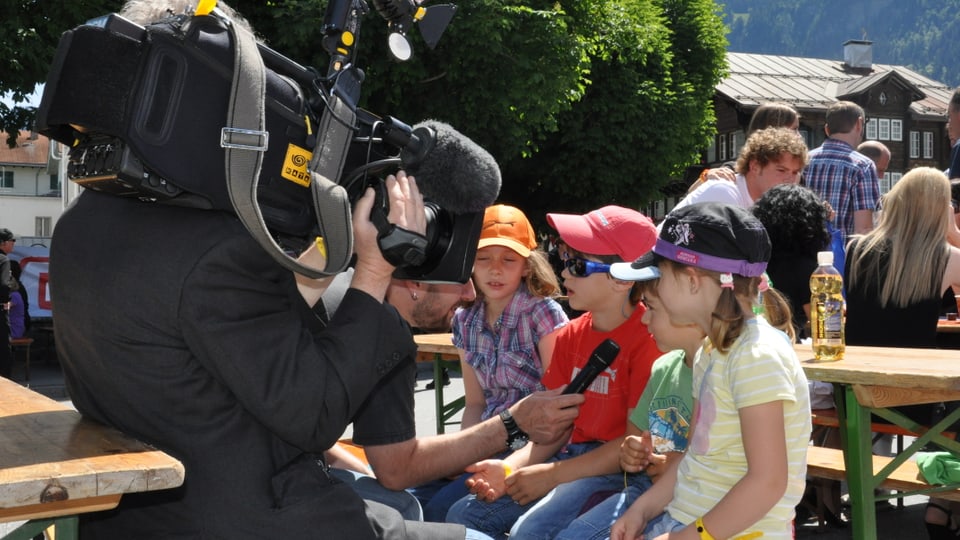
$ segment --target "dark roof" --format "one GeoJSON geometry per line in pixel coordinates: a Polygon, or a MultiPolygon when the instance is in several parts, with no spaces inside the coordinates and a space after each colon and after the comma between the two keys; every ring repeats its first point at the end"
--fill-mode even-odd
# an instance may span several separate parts
{"type": "Polygon", "coordinates": [[[41,165],[46,166],[48,157],[49,139],[41,135],[31,138],[31,131],[20,131],[16,147],[10,148],[6,142],[7,133],[0,132],[0,164],[11,166],[32,166],[41,165]]]}
{"type": "Polygon", "coordinates": [[[881,82],[888,81],[913,93],[914,100],[909,109],[915,118],[944,118],[953,89],[903,66],[873,64],[871,71],[845,68],[843,60],[835,60],[727,52],[728,76],[717,85],[717,92],[748,110],[767,102],[780,101],[793,105],[799,112],[823,111],[832,103],[863,92],[881,82]]]}

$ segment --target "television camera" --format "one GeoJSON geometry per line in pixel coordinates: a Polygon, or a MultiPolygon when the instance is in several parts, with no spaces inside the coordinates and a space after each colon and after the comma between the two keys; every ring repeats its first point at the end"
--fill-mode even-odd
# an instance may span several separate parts
{"type": "MultiPolygon", "coordinates": [[[[491,155],[448,125],[430,120],[412,127],[392,117],[382,117],[358,107],[363,72],[353,63],[362,17],[370,11],[365,0],[330,0],[324,17],[322,44],[331,57],[324,76],[261,44],[212,5],[192,13],[173,15],[142,26],[113,13],[63,33],[38,111],[38,131],[71,147],[67,176],[86,188],[149,202],[234,212],[263,247],[285,267],[313,277],[338,273],[347,265],[353,248],[349,209],[370,185],[379,191],[371,220],[377,227],[381,252],[397,267],[395,278],[465,283],[470,276],[485,207],[493,203],[500,189],[500,170],[491,155]],[[425,236],[396,227],[386,219],[382,176],[400,167],[415,175],[426,201],[427,229],[425,236]],[[331,255],[324,271],[305,267],[292,258],[321,235],[331,255]]],[[[416,23],[429,47],[434,47],[455,12],[455,5],[422,7],[409,0],[372,0],[377,11],[388,21],[390,50],[399,60],[411,57],[407,33],[416,23]]]]}

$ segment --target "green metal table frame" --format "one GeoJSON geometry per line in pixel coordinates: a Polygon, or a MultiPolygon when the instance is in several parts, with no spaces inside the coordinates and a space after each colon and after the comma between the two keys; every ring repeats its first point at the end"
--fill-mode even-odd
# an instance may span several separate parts
{"type": "Polygon", "coordinates": [[[79,537],[78,517],[74,515],[72,516],[64,516],[53,518],[38,519],[29,521],[4,536],[2,540],[31,540],[38,535],[42,534],[51,525],[55,525],[56,536],[57,540],[77,540],[79,537]]]}
{"type": "Polygon", "coordinates": [[[444,360],[442,353],[435,353],[433,365],[436,412],[436,434],[443,434],[445,431],[445,425],[457,423],[448,421],[461,410],[465,407],[465,398],[462,396],[448,403],[444,403],[444,391],[443,368],[450,370],[461,371],[459,360],[444,360]]]}
{"type": "Polygon", "coordinates": [[[940,434],[960,418],[960,407],[945,417],[905,448],[885,467],[874,477],[872,455],[871,413],[910,431],[921,432],[921,425],[892,409],[867,407],[860,404],[851,385],[835,384],[835,399],[840,423],[841,443],[843,448],[852,514],[853,537],[862,540],[875,540],[877,536],[876,513],[875,502],[911,495],[934,495],[938,492],[949,491],[959,488],[960,484],[953,484],[906,492],[876,495],[874,490],[900,465],[911,458],[928,443],[932,442],[946,450],[960,456],[960,443],[940,434]]]}

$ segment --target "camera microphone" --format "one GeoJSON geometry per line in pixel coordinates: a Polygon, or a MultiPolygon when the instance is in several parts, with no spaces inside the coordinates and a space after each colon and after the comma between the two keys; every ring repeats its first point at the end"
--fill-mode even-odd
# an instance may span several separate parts
{"type": "Polygon", "coordinates": [[[583,393],[590,386],[597,376],[610,366],[619,353],[620,349],[619,345],[613,340],[608,338],[598,345],[592,353],[587,363],[564,389],[563,394],[583,393]]]}
{"type": "Polygon", "coordinates": [[[427,120],[415,126],[409,142],[402,150],[400,157],[404,170],[415,177],[418,187],[425,198],[454,214],[463,214],[483,211],[495,202],[501,188],[501,174],[498,164],[490,153],[446,123],[433,120],[427,120]]]}

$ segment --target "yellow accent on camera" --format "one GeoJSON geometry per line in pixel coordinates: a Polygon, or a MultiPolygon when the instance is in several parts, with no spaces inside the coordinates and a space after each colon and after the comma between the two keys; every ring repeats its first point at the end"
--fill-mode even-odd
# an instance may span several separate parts
{"type": "Polygon", "coordinates": [[[312,152],[291,143],[288,143],[287,151],[284,160],[281,173],[282,177],[295,183],[305,187],[309,187],[311,182],[311,177],[307,167],[312,157],[312,152]]]}

